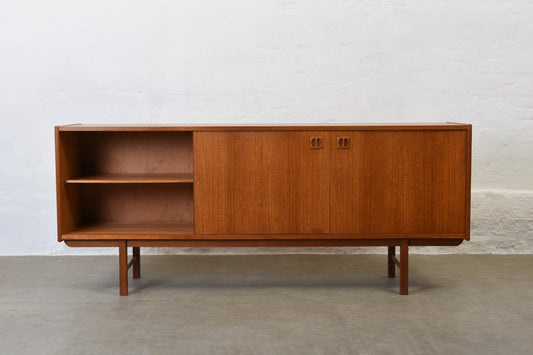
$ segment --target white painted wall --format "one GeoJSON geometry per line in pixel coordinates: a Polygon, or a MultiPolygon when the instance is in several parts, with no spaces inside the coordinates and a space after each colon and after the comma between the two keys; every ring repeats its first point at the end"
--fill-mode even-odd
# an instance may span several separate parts
{"type": "MultiPolygon", "coordinates": [[[[0,226],[0,254],[54,254],[107,252],[93,249],[70,249],[56,242],[53,125],[73,123],[247,123],[325,123],[453,121],[473,123],[472,241],[457,248],[424,249],[420,252],[533,253],[533,1],[465,0],[393,0],[361,1],[341,0],[153,1],[125,0],[85,1],[64,0],[34,1],[3,1],[0,6],[0,226]]],[[[360,252],[360,249],[343,249],[339,252],[360,252]]],[[[213,252],[204,249],[184,252],[213,252]]]]}

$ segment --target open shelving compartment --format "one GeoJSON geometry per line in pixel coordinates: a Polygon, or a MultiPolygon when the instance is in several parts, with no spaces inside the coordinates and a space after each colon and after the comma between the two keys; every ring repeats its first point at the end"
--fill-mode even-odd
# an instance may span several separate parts
{"type": "Polygon", "coordinates": [[[61,208],[57,211],[60,216],[59,228],[60,239],[85,239],[96,236],[100,239],[173,239],[193,234],[194,217],[193,170],[193,136],[191,131],[65,131],[58,132],[59,156],[62,171],[58,171],[61,208]]]}

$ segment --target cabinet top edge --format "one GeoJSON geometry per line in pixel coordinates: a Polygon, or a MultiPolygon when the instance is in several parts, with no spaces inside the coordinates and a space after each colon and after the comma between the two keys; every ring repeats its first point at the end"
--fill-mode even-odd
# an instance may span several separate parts
{"type": "Polygon", "coordinates": [[[261,124],[253,125],[171,125],[146,125],[142,124],[126,125],[114,125],[112,124],[106,125],[77,124],[56,126],[59,131],[266,131],[270,130],[275,131],[280,131],[331,130],[435,130],[439,129],[446,130],[464,130],[471,126],[470,124],[447,122],[442,122],[438,123],[367,123],[328,125],[315,124],[311,125],[298,124],[288,125],[265,125],[261,124]]]}

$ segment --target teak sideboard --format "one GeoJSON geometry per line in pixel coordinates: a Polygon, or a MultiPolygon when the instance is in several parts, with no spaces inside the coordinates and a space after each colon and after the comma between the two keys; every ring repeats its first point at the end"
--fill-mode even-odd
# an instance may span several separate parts
{"type": "Polygon", "coordinates": [[[132,265],[134,278],[140,278],[140,247],[159,247],[322,246],[388,246],[387,276],[394,277],[396,265],[400,271],[400,294],[408,294],[408,246],[459,245],[470,236],[471,125],[454,123],[432,123],[428,124],[361,124],[346,126],[223,126],[71,125],[55,127],[58,231],[58,240],[72,247],[119,247],[120,295],[128,295],[128,270],[132,265]],[[133,258],[128,262],[127,247],[132,247],[133,258]],[[396,258],[395,246],[400,246],[400,259],[396,258]]]}

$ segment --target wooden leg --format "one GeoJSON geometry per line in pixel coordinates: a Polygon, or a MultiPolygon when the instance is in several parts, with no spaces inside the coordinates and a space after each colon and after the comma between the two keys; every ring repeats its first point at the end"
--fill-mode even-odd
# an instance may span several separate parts
{"type": "Polygon", "coordinates": [[[140,247],[133,247],[133,257],[135,261],[133,264],[133,278],[136,279],[141,277],[141,273],[140,254],[140,247]]]}
{"type": "Polygon", "coordinates": [[[128,262],[127,257],[128,259],[127,248],[127,241],[120,241],[119,250],[119,268],[120,290],[120,296],[124,296],[128,295],[128,262]]]}
{"type": "Polygon", "coordinates": [[[387,265],[388,271],[388,277],[394,278],[395,276],[395,266],[394,262],[392,258],[395,254],[395,246],[389,246],[388,249],[388,261],[387,265]]]}
{"type": "Polygon", "coordinates": [[[408,240],[402,240],[400,247],[400,295],[408,295],[408,258],[409,244],[408,240]]]}

